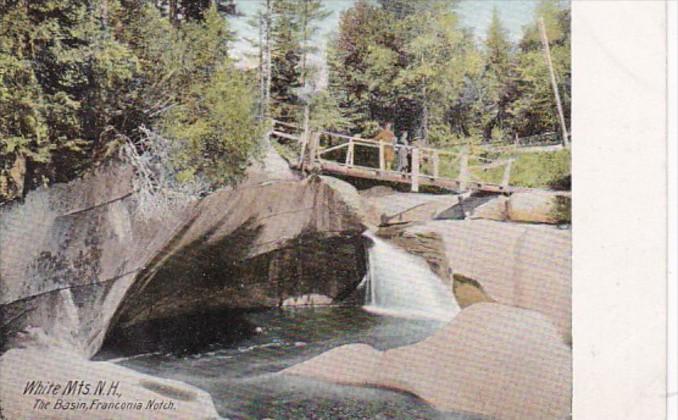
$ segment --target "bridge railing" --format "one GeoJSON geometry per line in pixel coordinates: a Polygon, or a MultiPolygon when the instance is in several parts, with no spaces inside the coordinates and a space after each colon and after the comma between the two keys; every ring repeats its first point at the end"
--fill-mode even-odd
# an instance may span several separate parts
{"type": "Polygon", "coordinates": [[[496,190],[500,191],[508,188],[513,159],[490,159],[471,155],[468,146],[456,151],[386,142],[324,131],[312,132],[305,132],[295,125],[273,119],[271,135],[285,142],[294,141],[299,142],[300,150],[297,167],[301,168],[318,166],[336,171],[341,171],[347,175],[367,177],[411,184],[412,191],[418,191],[420,184],[430,185],[453,186],[457,189],[462,190],[488,184],[494,185],[496,190]],[[483,177],[488,174],[497,180],[491,184],[483,177]]]}

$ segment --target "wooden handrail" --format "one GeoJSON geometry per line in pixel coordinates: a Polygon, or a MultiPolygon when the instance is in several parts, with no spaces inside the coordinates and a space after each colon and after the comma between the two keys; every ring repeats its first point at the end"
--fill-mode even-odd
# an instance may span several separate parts
{"type": "Polygon", "coordinates": [[[290,134],[274,130],[270,133],[273,135],[277,135],[276,136],[292,140],[300,140],[300,138],[298,136],[294,136],[290,134]]]}
{"type": "Polygon", "coordinates": [[[326,168],[330,171],[345,174],[353,173],[359,177],[409,183],[412,191],[418,191],[421,185],[426,186],[435,185],[462,191],[469,189],[480,189],[497,192],[514,192],[526,189],[509,186],[511,171],[515,158],[490,159],[471,155],[472,148],[466,147],[457,152],[445,150],[356,137],[325,131],[306,130],[296,135],[274,129],[278,125],[299,129],[296,125],[272,119],[274,128],[268,134],[284,138],[299,141],[301,148],[299,162],[296,167],[304,170],[307,163],[309,168],[326,168]],[[402,149],[409,151],[410,171],[387,169],[386,152],[389,147],[395,151],[397,156],[402,157],[402,149]],[[378,149],[378,167],[355,165],[355,147],[365,147],[378,149]],[[501,183],[491,183],[482,181],[476,171],[502,167],[504,166],[501,183]],[[459,174],[454,180],[440,175],[442,164],[447,165],[459,165],[459,174]],[[347,148],[345,156],[341,154],[328,159],[322,156],[331,152],[347,148]],[[324,142],[330,147],[320,148],[320,140],[322,136],[326,136],[324,142]],[[344,139],[332,147],[332,137],[344,139]],[[470,161],[481,164],[469,165],[470,161]],[[449,158],[441,159],[444,155],[449,158]]]}
{"type": "Polygon", "coordinates": [[[292,128],[298,129],[300,130],[303,129],[299,126],[294,124],[288,123],[281,121],[273,119],[272,120],[272,121],[274,125],[277,124],[292,128]]]}

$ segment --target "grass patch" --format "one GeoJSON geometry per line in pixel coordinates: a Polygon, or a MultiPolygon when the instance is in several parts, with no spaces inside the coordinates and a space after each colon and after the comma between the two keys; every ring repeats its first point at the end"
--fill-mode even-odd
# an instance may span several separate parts
{"type": "MultiPolygon", "coordinates": [[[[502,183],[505,165],[487,169],[473,167],[488,163],[487,160],[514,158],[512,167],[509,184],[513,186],[550,189],[570,189],[571,157],[569,148],[556,151],[540,152],[525,152],[521,153],[509,152],[490,152],[479,149],[469,151],[469,171],[474,178],[484,182],[497,184],[502,183]]],[[[460,165],[458,160],[442,155],[440,161],[439,172],[442,177],[458,179],[460,165]]]]}
{"type": "Polygon", "coordinates": [[[569,189],[569,180],[571,173],[571,154],[569,149],[564,149],[553,152],[522,153],[518,158],[513,165],[510,182],[513,185],[535,188],[550,188],[569,189]]]}

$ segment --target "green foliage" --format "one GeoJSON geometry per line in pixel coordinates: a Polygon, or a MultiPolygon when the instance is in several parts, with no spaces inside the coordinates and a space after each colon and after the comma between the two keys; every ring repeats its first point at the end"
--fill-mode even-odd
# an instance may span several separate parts
{"type": "Polygon", "coordinates": [[[248,159],[252,151],[253,141],[263,133],[261,128],[253,132],[253,127],[257,127],[253,112],[255,104],[251,85],[244,75],[226,62],[214,71],[210,79],[193,86],[184,103],[172,109],[162,118],[162,132],[173,141],[179,144],[178,152],[172,156],[172,166],[178,170],[177,177],[179,181],[195,181],[197,176],[206,181],[211,185],[218,186],[237,180],[243,173],[248,163],[248,159]]]}
{"type": "MultiPolygon", "coordinates": [[[[515,153],[510,151],[502,152],[489,152],[481,148],[470,148],[468,162],[470,174],[484,182],[497,184],[502,183],[505,165],[501,165],[491,168],[485,169],[478,166],[489,164],[488,161],[504,160],[510,158],[514,159],[511,170],[510,185],[532,188],[557,189],[569,189],[571,170],[571,156],[569,148],[556,151],[528,152],[515,153]]],[[[441,176],[457,179],[459,175],[459,162],[451,156],[443,154],[440,159],[439,171],[441,176]]],[[[458,152],[458,148],[448,148],[447,150],[458,152]]]]}
{"type": "Polygon", "coordinates": [[[542,0],[536,9],[533,23],[527,26],[519,43],[512,42],[497,10],[480,43],[471,33],[460,25],[453,1],[431,0],[414,2],[395,0],[373,2],[360,0],[342,14],[337,35],[328,53],[329,90],[356,133],[368,134],[374,126],[394,120],[397,132],[408,131],[410,138],[419,137],[434,145],[442,146],[461,140],[507,140],[557,130],[558,122],[554,99],[537,25],[538,19],[544,18],[567,121],[570,105],[569,86],[570,82],[569,11],[566,4],[559,0],[542,0]]]}
{"type": "MultiPolygon", "coordinates": [[[[0,186],[23,177],[26,190],[43,183],[69,180],[102,161],[111,157],[126,140],[138,141],[141,135],[138,127],[145,126],[172,137],[178,159],[183,163],[180,178],[190,173],[217,185],[236,179],[243,171],[249,156],[255,149],[260,132],[252,119],[253,95],[248,86],[250,82],[237,72],[228,57],[228,43],[232,38],[228,26],[215,5],[185,12],[185,21],[178,22],[162,15],[165,9],[156,7],[156,2],[140,0],[48,0],[39,2],[0,2],[0,179],[0,186]],[[177,119],[168,124],[169,112],[177,119]],[[25,160],[25,167],[16,163],[25,160]]],[[[4,186],[0,192],[0,199],[10,199],[17,195],[4,186]]],[[[189,7],[187,2],[181,2],[180,7],[189,7]]]]}
{"type": "MultiPolygon", "coordinates": [[[[309,128],[316,131],[323,130],[329,130],[337,132],[343,131],[349,128],[349,123],[343,115],[335,99],[327,91],[322,91],[312,97],[309,104],[310,113],[309,120],[309,128]]],[[[301,120],[302,116],[300,115],[297,120],[301,120]]]]}
{"type": "Polygon", "coordinates": [[[549,188],[558,187],[569,184],[569,178],[571,174],[571,156],[569,148],[558,151],[552,152],[520,153],[513,165],[511,175],[511,184],[534,188],[549,188]]]}
{"type": "Polygon", "coordinates": [[[295,105],[299,105],[300,102],[296,92],[301,86],[301,70],[300,66],[301,56],[301,28],[296,1],[290,0],[273,0],[272,8],[273,12],[272,34],[273,40],[271,47],[272,72],[271,77],[271,96],[273,101],[272,114],[275,118],[288,119],[295,111],[295,105]]]}

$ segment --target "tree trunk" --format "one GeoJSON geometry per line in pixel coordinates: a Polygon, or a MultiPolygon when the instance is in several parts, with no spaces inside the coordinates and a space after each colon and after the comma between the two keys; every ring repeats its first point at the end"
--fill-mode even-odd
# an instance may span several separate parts
{"type": "Polygon", "coordinates": [[[178,20],[178,9],[177,4],[178,0],[169,0],[169,18],[170,22],[172,25],[177,26],[178,20]]]}
{"type": "Polygon", "coordinates": [[[428,108],[426,104],[423,105],[422,116],[422,131],[423,141],[424,145],[428,146],[428,135],[429,113],[428,108]]]}
{"type": "Polygon", "coordinates": [[[308,0],[303,0],[304,4],[303,14],[302,19],[303,19],[302,52],[302,57],[300,81],[301,86],[304,87],[306,82],[306,73],[307,53],[306,46],[307,48],[308,38],[308,0]]]}
{"type": "Polygon", "coordinates": [[[271,53],[271,34],[272,30],[271,7],[271,0],[266,0],[266,38],[265,42],[266,46],[266,76],[265,99],[265,114],[270,116],[271,85],[272,70],[271,53]]]}
{"type": "Polygon", "coordinates": [[[259,114],[262,119],[264,115],[265,99],[265,90],[264,65],[264,54],[263,50],[264,48],[263,41],[264,21],[263,16],[259,15],[259,36],[258,40],[259,52],[259,64],[258,68],[259,72],[260,92],[259,105],[259,114]]]}

